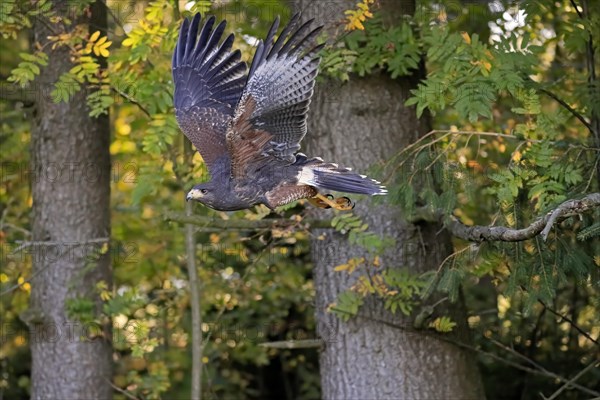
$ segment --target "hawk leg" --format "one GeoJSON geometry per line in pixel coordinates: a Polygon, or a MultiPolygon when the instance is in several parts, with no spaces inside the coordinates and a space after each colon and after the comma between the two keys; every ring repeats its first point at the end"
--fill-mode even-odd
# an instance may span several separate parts
{"type": "MultiPolygon", "coordinates": [[[[327,209],[331,208],[331,205],[327,202],[326,202],[322,200],[317,196],[322,196],[317,193],[318,194],[314,197],[308,198],[308,201],[314,206],[320,208],[327,209]]],[[[332,200],[335,198],[331,195],[329,194],[325,195],[325,196],[327,200],[332,200]]]]}

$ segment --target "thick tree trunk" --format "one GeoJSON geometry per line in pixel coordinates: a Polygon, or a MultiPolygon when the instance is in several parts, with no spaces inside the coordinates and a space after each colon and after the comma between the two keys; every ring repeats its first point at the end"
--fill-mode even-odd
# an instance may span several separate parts
{"type": "MultiPolygon", "coordinates": [[[[327,307],[336,301],[339,293],[349,288],[364,271],[359,271],[350,277],[345,273],[335,272],[333,268],[351,258],[365,256],[365,251],[348,243],[347,238],[331,230],[315,231],[312,247],[315,269],[317,320],[318,331],[326,342],[320,357],[322,390],[324,399],[480,399],[484,397],[479,375],[473,356],[457,346],[413,330],[412,320],[384,310],[380,301],[368,298],[358,316],[345,323],[327,311],[327,307]],[[407,327],[410,332],[397,327],[407,327]]],[[[414,109],[403,106],[405,101],[418,80],[417,76],[393,80],[383,73],[364,78],[352,77],[349,83],[318,85],[311,107],[306,153],[365,173],[370,166],[389,158],[431,129],[428,119],[417,120],[414,109]]],[[[382,260],[382,266],[405,268],[417,273],[436,269],[452,250],[449,236],[437,226],[408,224],[394,207],[375,204],[367,199],[361,199],[354,212],[362,217],[374,232],[396,238],[396,247],[388,250],[382,260]]],[[[311,7],[312,1],[301,0],[306,18],[315,17],[320,23],[331,24],[338,22],[344,10],[355,7],[356,0],[329,2],[327,10],[311,7]]],[[[455,340],[469,341],[462,305],[456,305],[449,311],[458,325],[455,340]]],[[[390,2],[383,5],[390,16],[404,12],[411,12],[410,2],[390,2]]]]}
{"type": "MultiPolygon", "coordinates": [[[[106,324],[83,323],[75,316],[67,314],[67,307],[71,299],[92,300],[97,316],[101,307],[95,284],[102,280],[111,286],[110,253],[105,246],[109,244],[105,239],[110,237],[110,185],[109,126],[107,117],[91,118],[85,101],[86,93],[85,87],[68,103],[55,104],[49,94],[60,75],[72,68],[68,48],[62,47],[52,50],[50,45],[44,47],[49,55],[48,66],[44,68],[36,83],[36,119],[32,131],[32,151],[33,243],[31,248],[33,275],[30,307],[22,317],[30,326],[32,361],[32,399],[108,399],[112,397],[111,381],[112,359],[110,326],[106,324]]],[[[34,28],[35,41],[43,45],[48,42],[48,36],[64,30],[62,25],[37,19],[34,28]]],[[[106,27],[106,13],[98,3],[92,7],[93,31],[106,27]]],[[[57,13],[74,19],[73,9],[68,9],[67,2],[55,2],[57,13]]]]}

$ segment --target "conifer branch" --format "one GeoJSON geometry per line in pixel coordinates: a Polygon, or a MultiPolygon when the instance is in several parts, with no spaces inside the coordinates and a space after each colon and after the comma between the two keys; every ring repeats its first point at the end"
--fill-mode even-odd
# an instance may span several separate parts
{"type": "Polygon", "coordinates": [[[581,214],[589,210],[600,206],[600,193],[593,193],[577,200],[569,200],[562,203],[552,211],[539,218],[527,227],[520,229],[516,229],[499,226],[469,226],[462,223],[456,217],[451,216],[444,222],[447,229],[456,237],[472,242],[497,241],[514,242],[527,240],[541,234],[542,238],[546,240],[552,227],[558,222],[570,216],[581,214]]]}

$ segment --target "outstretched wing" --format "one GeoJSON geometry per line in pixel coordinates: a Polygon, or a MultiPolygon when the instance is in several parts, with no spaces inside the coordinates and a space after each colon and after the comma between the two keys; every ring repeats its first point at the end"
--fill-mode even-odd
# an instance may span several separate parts
{"type": "MultiPolygon", "coordinates": [[[[312,20],[300,25],[300,14],[295,14],[276,40],[273,38],[279,26],[279,17],[275,20],[264,42],[259,43],[251,65],[248,80],[235,114],[237,120],[247,113],[246,106],[249,102],[253,104],[253,111],[249,117],[250,129],[266,132],[272,136],[267,148],[262,147],[254,159],[263,157],[265,152],[279,159],[294,161],[294,155],[300,148],[299,143],[307,132],[306,123],[307,113],[320,61],[316,54],[323,46],[314,46],[314,40],[322,28],[311,29],[312,20]]],[[[235,131],[228,135],[228,140],[236,140],[235,131]]],[[[236,151],[235,146],[230,146],[230,151],[236,151]]]]}
{"type": "Polygon", "coordinates": [[[225,20],[213,29],[216,18],[212,17],[205,21],[198,36],[201,14],[196,14],[191,21],[186,18],[182,23],[177,44],[173,55],[172,70],[175,86],[174,103],[177,119],[183,132],[199,151],[210,171],[216,160],[222,157],[229,157],[225,136],[228,124],[232,117],[234,109],[242,94],[246,81],[246,64],[240,61],[240,50],[231,51],[234,35],[229,35],[221,44],[221,39],[226,25],[225,20]]]}

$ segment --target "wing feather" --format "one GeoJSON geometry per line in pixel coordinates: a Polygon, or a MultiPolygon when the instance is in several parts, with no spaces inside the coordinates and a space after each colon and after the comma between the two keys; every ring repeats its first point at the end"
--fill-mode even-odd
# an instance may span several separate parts
{"type": "Polygon", "coordinates": [[[177,119],[183,132],[199,151],[210,170],[214,167],[216,160],[223,157],[229,157],[225,135],[237,104],[242,94],[246,81],[246,64],[240,61],[241,52],[231,50],[234,39],[233,33],[221,41],[226,25],[225,20],[215,27],[215,17],[208,18],[200,29],[201,16],[197,13],[191,20],[185,19],[181,26],[178,41],[173,55],[172,70],[175,87],[174,102],[177,119]]]}
{"type": "Polygon", "coordinates": [[[323,27],[311,28],[312,20],[299,26],[300,13],[294,15],[275,41],[275,34],[279,27],[279,18],[275,20],[264,42],[259,43],[251,65],[247,83],[238,106],[240,108],[249,96],[257,103],[250,120],[254,128],[264,130],[273,136],[270,152],[273,156],[293,162],[295,152],[299,150],[301,141],[307,130],[306,125],[307,113],[320,61],[316,54],[323,46],[315,46],[313,42],[323,27]]]}
{"type": "Polygon", "coordinates": [[[250,117],[255,110],[256,103],[252,97],[248,95],[243,104],[239,105],[238,110],[227,132],[227,142],[231,157],[231,177],[236,180],[244,179],[250,175],[251,171],[258,169],[271,157],[265,153],[267,147],[273,136],[262,129],[257,129],[252,125],[250,117]]]}

